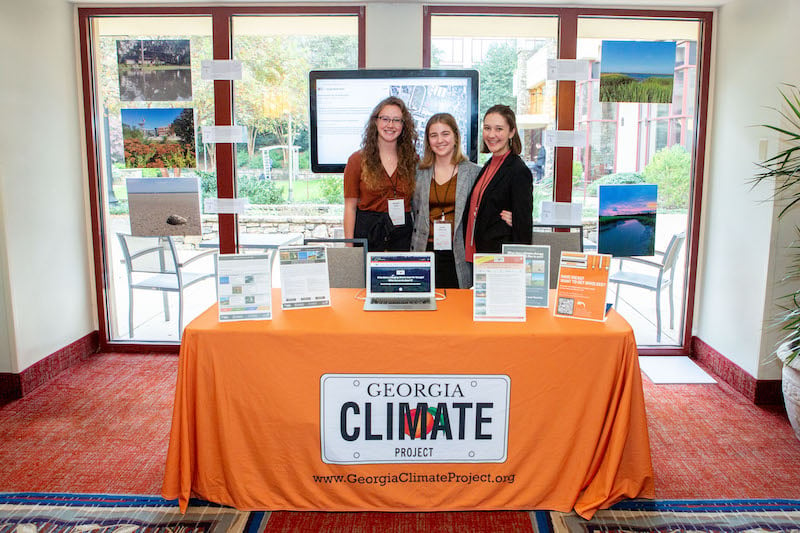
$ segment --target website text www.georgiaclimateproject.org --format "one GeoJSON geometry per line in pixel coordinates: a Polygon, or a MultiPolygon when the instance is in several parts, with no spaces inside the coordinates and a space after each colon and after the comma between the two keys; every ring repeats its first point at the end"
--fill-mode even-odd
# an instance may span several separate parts
{"type": "Polygon", "coordinates": [[[515,474],[494,475],[485,473],[460,474],[452,472],[429,474],[421,474],[410,472],[406,472],[398,474],[372,475],[360,475],[352,473],[337,475],[313,475],[314,483],[333,484],[341,483],[363,485],[374,485],[385,486],[391,484],[424,483],[442,483],[475,484],[514,483],[515,474]]]}

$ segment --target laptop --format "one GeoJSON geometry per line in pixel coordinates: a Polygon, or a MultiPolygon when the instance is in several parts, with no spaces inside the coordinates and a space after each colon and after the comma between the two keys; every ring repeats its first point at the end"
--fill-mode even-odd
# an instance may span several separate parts
{"type": "Polygon", "coordinates": [[[368,252],[366,272],[367,291],[364,310],[369,311],[407,311],[429,311],[436,310],[434,256],[433,252],[368,252]]]}

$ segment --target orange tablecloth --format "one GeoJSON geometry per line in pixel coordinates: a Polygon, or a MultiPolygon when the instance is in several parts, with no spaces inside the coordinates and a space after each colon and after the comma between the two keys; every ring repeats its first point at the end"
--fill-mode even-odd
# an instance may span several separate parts
{"type": "Polygon", "coordinates": [[[471,291],[449,290],[436,312],[364,312],[354,289],[333,289],[331,308],[281,311],[279,292],[273,294],[274,320],[219,324],[214,305],[186,327],[180,353],[177,389],[163,489],[164,498],[177,499],[184,510],[191,495],[244,510],[421,511],[515,509],[575,510],[585,518],[623,498],[655,497],[642,385],[632,327],[613,310],[604,324],[554,317],[550,309],[527,309],[527,323],[473,323],[471,291]],[[502,463],[398,464],[341,465],[322,462],[320,435],[320,378],[324,374],[442,374],[505,375],[510,376],[507,457],[502,463]],[[407,482],[417,475],[432,476],[439,473],[441,482],[407,482]]]}

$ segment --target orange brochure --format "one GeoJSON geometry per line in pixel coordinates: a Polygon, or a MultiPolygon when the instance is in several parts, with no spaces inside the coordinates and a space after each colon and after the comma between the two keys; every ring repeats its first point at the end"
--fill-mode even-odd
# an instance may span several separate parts
{"type": "Polygon", "coordinates": [[[605,321],[606,298],[611,260],[612,255],[574,252],[562,252],[559,264],[559,273],[556,302],[553,315],[588,320],[605,321]]]}

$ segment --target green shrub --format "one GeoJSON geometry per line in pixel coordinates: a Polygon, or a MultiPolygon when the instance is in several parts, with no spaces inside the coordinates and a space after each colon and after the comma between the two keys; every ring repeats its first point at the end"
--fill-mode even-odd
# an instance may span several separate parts
{"type": "Polygon", "coordinates": [[[239,168],[258,169],[263,169],[263,162],[260,150],[258,150],[250,157],[246,149],[238,151],[236,157],[237,165],[239,168]]]}
{"type": "Polygon", "coordinates": [[[283,194],[283,188],[271,180],[248,176],[239,176],[237,180],[238,184],[238,197],[245,198],[249,198],[251,204],[264,205],[279,204],[284,203],[283,194]]]}
{"type": "Polygon", "coordinates": [[[127,200],[119,200],[114,204],[109,204],[109,213],[112,215],[128,214],[129,210],[127,200]]]}
{"type": "Polygon", "coordinates": [[[644,178],[641,174],[632,172],[623,172],[621,173],[609,174],[591,183],[587,189],[587,194],[590,196],[597,196],[598,192],[598,186],[601,185],[624,184],[640,184],[645,182],[644,178]]]}
{"type": "Polygon", "coordinates": [[[690,181],[691,156],[681,145],[673,145],[657,152],[645,168],[643,174],[646,182],[658,185],[658,199],[659,209],[678,210],[688,209],[690,181]]]}
{"type": "MultiPolygon", "coordinates": [[[[250,199],[250,203],[262,205],[284,203],[283,196],[283,188],[279,186],[272,180],[262,180],[256,177],[246,175],[242,175],[237,177],[238,191],[238,197],[246,197],[250,199]]],[[[196,173],[200,178],[201,190],[203,199],[208,198],[217,198],[216,172],[205,172],[197,170],[196,173]]]]}
{"type": "Polygon", "coordinates": [[[215,172],[208,172],[196,170],[196,174],[200,177],[200,181],[202,196],[204,198],[217,198],[217,180],[215,172]]]}
{"type": "Polygon", "coordinates": [[[583,182],[584,174],[584,169],[581,161],[573,160],[572,173],[572,181],[573,187],[577,186],[583,182]]]}
{"type": "Polygon", "coordinates": [[[320,190],[321,195],[327,204],[342,204],[344,199],[343,194],[343,178],[338,176],[326,176],[321,179],[320,190]]]}

